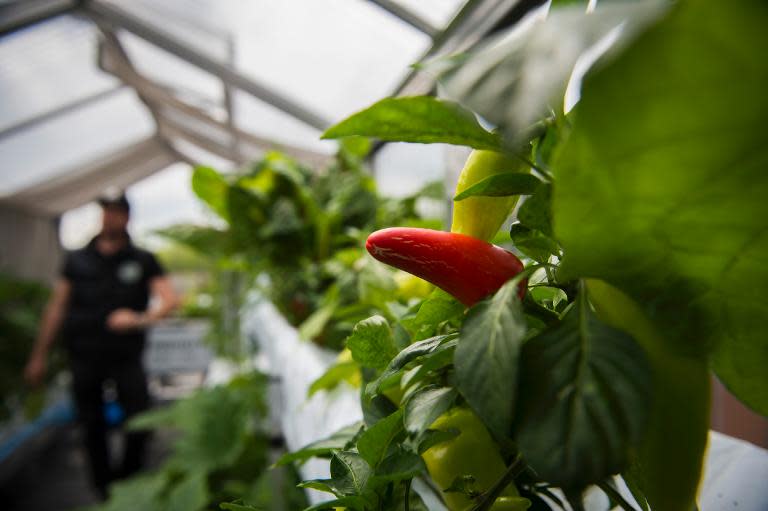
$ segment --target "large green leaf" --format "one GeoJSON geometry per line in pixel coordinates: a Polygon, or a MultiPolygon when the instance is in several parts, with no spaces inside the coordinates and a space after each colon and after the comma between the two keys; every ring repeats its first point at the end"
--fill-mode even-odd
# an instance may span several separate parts
{"type": "Polygon", "coordinates": [[[591,310],[583,291],[561,323],[526,342],[522,352],[522,373],[517,442],[523,455],[540,476],[546,480],[567,489],[579,489],[601,481],[627,467],[631,449],[639,443],[647,415],[651,393],[651,376],[643,351],[630,336],[599,321],[591,310]]]}
{"type": "Polygon", "coordinates": [[[196,195],[202,200],[215,212],[224,219],[228,219],[227,198],[228,184],[221,174],[209,167],[200,166],[195,168],[192,177],[192,188],[196,195]]]}
{"type": "Polygon", "coordinates": [[[170,465],[183,470],[193,467],[199,470],[211,470],[229,465],[234,462],[244,449],[244,441],[249,422],[249,415],[253,407],[253,402],[240,393],[229,387],[220,386],[204,390],[174,404],[168,411],[148,412],[146,416],[139,416],[130,423],[133,428],[149,427],[156,425],[170,425],[184,434],[176,441],[174,453],[169,461],[170,465]]]}
{"type": "Polygon", "coordinates": [[[328,437],[309,444],[296,451],[285,454],[274,464],[278,466],[287,464],[293,462],[302,462],[312,457],[330,456],[333,451],[342,450],[346,447],[351,444],[360,431],[362,423],[358,422],[345,427],[328,437]]]}
{"type": "Polygon", "coordinates": [[[347,340],[347,346],[351,351],[353,359],[364,366],[383,370],[387,365],[397,354],[392,332],[385,317],[377,315],[360,322],[355,326],[352,333],[347,340]]]}
{"type": "Polygon", "coordinates": [[[463,396],[496,437],[504,438],[509,435],[512,422],[512,412],[516,398],[518,361],[521,344],[527,330],[518,295],[518,281],[512,280],[506,284],[490,299],[481,302],[470,310],[462,327],[457,348],[454,355],[454,364],[456,371],[456,385],[463,396]]]}
{"type": "Polygon", "coordinates": [[[383,140],[419,143],[444,143],[468,146],[479,149],[499,150],[501,141],[498,136],[487,131],[481,127],[473,114],[455,103],[428,96],[414,96],[416,97],[387,98],[352,116],[327,130],[322,137],[327,139],[356,135],[379,138],[383,140]]]}
{"type": "MultiPolygon", "coordinates": [[[[645,0],[630,2],[600,2],[594,12],[586,13],[583,5],[552,9],[548,16],[536,15],[493,37],[467,59],[442,60],[426,66],[439,74],[443,93],[469,107],[499,127],[507,140],[519,141],[523,132],[550,112],[562,113],[564,93],[578,61],[589,50],[612,38],[615,47],[630,39],[645,25],[662,11],[667,2],[658,0],[645,0]]],[[[586,64],[589,60],[582,59],[580,64],[586,64]]]]}
{"type": "Polygon", "coordinates": [[[235,249],[232,237],[229,232],[210,227],[201,226],[189,224],[176,224],[153,232],[154,233],[190,248],[199,254],[211,259],[224,259],[234,253],[235,249]]]}
{"type": "Polygon", "coordinates": [[[386,455],[390,444],[404,429],[403,420],[403,414],[402,410],[397,410],[396,412],[385,418],[379,421],[369,428],[365,430],[358,440],[357,445],[358,450],[363,459],[374,469],[379,465],[386,455]]]}
{"type": "Polygon", "coordinates": [[[588,283],[589,295],[599,318],[613,327],[627,332],[643,347],[650,363],[654,391],[646,433],[635,455],[630,469],[623,475],[634,494],[640,489],[653,511],[688,511],[693,510],[703,466],[703,459],[708,437],[708,422],[710,407],[710,383],[706,359],[677,354],[669,339],[650,323],[640,307],[624,293],[601,281],[591,279],[588,283]]]}
{"type": "Polygon", "coordinates": [[[434,354],[438,352],[451,349],[455,347],[457,342],[456,338],[456,334],[449,334],[434,337],[413,343],[399,352],[389,363],[386,368],[378,378],[366,386],[365,393],[368,398],[373,397],[385,381],[394,376],[400,371],[409,363],[420,358],[434,354]]]}
{"type": "Polygon", "coordinates": [[[176,484],[169,492],[164,508],[167,511],[198,511],[204,509],[210,498],[208,489],[207,474],[203,472],[199,472],[189,474],[181,481],[176,484]]]}
{"type": "Polygon", "coordinates": [[[266,213],[259,197],[247,189],[239,186],[232,186],[227,189],[225,206],[230,226],[230,233],[234,241],[241,250],[258,247],[261,241],[258,236],[260,227],[267,221],[266,213]]]}
{"type": "Polygon", "coordinates": [[[458,321],[461,319],[466,308],[464,305],[455,298],[439,288],[433,291],[427,299],[423,301],[419,308],[415,317],[407,318],[403,318],[402,323],[406,329],[411,332],[414,341],[428,338],[437,334],[440,329],[441,325],[458,321]]]}
{"type": "Polygon", "coordinates": [[[642,36],[622,56],[587,80],[573,131],[556,162],[557,183],[553,204],[556,236],[565,248],[564,275],[601,277],[630,295],[680,352],[699,356],[713,349],[713,366],[722,380],[749,406],[768,415],[768,280],[768,199],[768,140],[764,127],[768,112],[768,60],[761,49],[768,47],[768,3],[755,1],[738,2],[679,2],[670,16],[642,36]]]}
{"type": "Polygon", "coordinates": [[[423,433],[437,418],[448,410],[454,402],[457,394],[454,388],[448,387],[440,387],[431,386],[421,389],[410,398],[406,404],[404,415],[404,423],[407,430],[412,433],[419,434],[423,433]]]}
{"type": "Polygon", "coordinates": [[[371,468],[363,458],[357,453],[350,451],[339,451],[334,453],[330,467],[331,475],[332,479],[338,482],[338,487],[343,489],[345,494],[357,494],[362,495],[366,488],[368,480],[371,475],[371,468]]]}
{"type": "Polygon", "coordinates": [[[131,511],[137,509],[148,511],[162,511],[164,507],[161,500],[162,493],[167,483],[167,474],[163,472],[155,472],[136,476],[125,480],[116,482],[109,487],[109,501],[95,507],[89,508],[90,511],[131,511]]]}

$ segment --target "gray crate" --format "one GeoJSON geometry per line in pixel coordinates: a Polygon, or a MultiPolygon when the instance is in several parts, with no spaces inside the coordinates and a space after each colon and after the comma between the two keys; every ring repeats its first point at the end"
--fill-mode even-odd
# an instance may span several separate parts
{"type": "Polygon", "coordinates": [[[176,372],[205,372],[213,357],[212,352],[205,342],[205,337],[211,328],[209,322],[204,320],[189,320],[185,321],[169,321],[160,323],[149,332],[147,346],[144,356],[145,368],[150,375],[159,375],[176,372]]]}

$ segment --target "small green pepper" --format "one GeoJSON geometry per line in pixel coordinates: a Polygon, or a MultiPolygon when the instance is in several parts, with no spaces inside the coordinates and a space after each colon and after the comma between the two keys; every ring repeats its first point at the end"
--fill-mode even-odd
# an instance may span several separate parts
{"type": "MultiPolygon", "coordinates": [[[[458,202],[454,202],[451,232],[465,234],[488,242],[493,239],[517,203],[519,196],[501,197],[481,197],[477,196],[465,199],[458,202]]],[[[524,168],[522,163],[498,152],[483,150],[475,150],[470,155],[460,175],[456,188],[456,195],[489,176],[505,172],[521,172],[524,168]]]]}
{"type": "MultiPolygon", "coordinates": [[[[444,430],[456,429],[460,432],[458,436],[435,445],[423,453],[422,457],[426,465],[431,478],[442,491],[450,487],[459,479],[468,476],[472,478],[471,486],[479,492],[487,491],[502,477],[507,468],[490,434],[479,418],[468,407],[456,407],[443,414],[431,425],[431,429],[444,430]]],[[[530,507],[530,500],[520,497],[515,485],[511,482],[490,509],[497,511],[522,511],[530,507]]],[[[464,511],[472,508],[477,503],[464,492],[443,492],[442,494],[449,511],[464,511]]]]}

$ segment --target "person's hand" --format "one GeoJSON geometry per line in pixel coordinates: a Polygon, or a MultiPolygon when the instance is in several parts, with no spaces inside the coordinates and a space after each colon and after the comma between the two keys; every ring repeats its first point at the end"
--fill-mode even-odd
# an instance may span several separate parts
{"type": "Polygon", "coordinates": [[[125,332],[139,329],[145,326],[145,322],[142,314],[127,308],[121,308],[115,310],[108,315],[106,322],[108,329],[109,329],[115,332],[125,332]]]}
{"type": "Polygon", "coordinates": [[[31,386],[36,387],[43,381],[47,368],[47,358],[45,354],[33,352],[24,370],[24,377],[26,382],[31,386]]]}

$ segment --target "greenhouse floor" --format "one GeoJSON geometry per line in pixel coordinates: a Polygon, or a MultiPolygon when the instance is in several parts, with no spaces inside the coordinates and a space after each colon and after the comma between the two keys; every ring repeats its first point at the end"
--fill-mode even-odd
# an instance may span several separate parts
{"type": "MultiPolygon", "coordinates": [[[[57,431],[45,449],[41,451],[0,488],[0,500],[2,509],[9,511],[71,511],[99,502],[89,483],[85,454],[80,442],[80,435],[76,426],[72,425],[57,431]]],[[[147,467],[158,466],[166,454],[173,438],[173,433],[161,430],[155,432],[149,447],[147,467]]]]}

